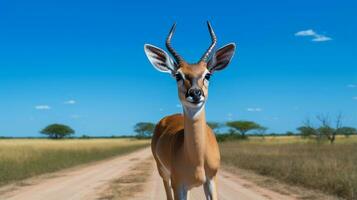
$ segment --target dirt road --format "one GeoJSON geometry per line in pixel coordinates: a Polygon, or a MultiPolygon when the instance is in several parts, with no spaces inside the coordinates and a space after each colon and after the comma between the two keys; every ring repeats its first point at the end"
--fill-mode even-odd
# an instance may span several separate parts
{"type": "MultiPolygon", "coordinates": [[[[251,182],[242,179],[237,176],[225,171],[221,170],[218,177],[218,184],[219,200],[293,200],[294,198],[289,196],[283,195],[267,189],[262,188],[258,186],[251,182]]],[[[147,185],[145,191],[137,196],[134,200],[142,200],[146,199],[155,200],[166,200],[162,181],[155,169],[153,173],[151,178],[147,185]]],[[[204,192],[202,187],[194,188],[190,193],[190,200],[205,200],[204,192]]]]}
{"type": "Polygon", "coordinates": [[[86,200],[97,199],[97,195],[102,187],[114,179],[123,175],[128,171],[130,167],[139,163],[151,156],[151,151],[147,148],[133,153],[108,160],[95,163],[88,166],[79,167],[72,170],[66,170],[59,173],[55,173],[53,178],[45,178],[38,183],[31,185],[18,188],[1,196],[0,195],[0,200],[86,200]]]}
{"type": "MultiPolygon", "coordinates": [[[[98,199],[98,194],[103,190],[100,190],[115,179],[125,175],[128,170],[133,166],[137,165],[152,156],[149,148],[127,155],[108,160],[95,163],[88,166],[79,167],[61,172],[57,173],[51,178],[46,178],[34,184],[17,188],[0,196],[0,200],[85,200],[98,199]]],[[[230,173],[221,170],[218,177],[219,197],[220,200],[259,200],[272,199],[276,200],[281,199],[288,200],[293,198],[288,196],[284,196],[275,192],[261,188],[250,182],[242,179],[230,173]]],[[[162,182],[155,169],[148,183],[147,181],[144,192],[138,194],[132,199],[159,200],[164,200],[165,198],[162,182]]],[[[198,200],[204,199],[202,188],[196,188],[191,193],[191,199],[198,200]]]]}

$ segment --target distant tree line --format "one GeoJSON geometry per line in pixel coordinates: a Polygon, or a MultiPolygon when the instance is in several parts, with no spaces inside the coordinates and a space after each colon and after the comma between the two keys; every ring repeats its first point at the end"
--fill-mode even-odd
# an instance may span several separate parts
{"type": "MultiPolygon", "coordinates": [[[[307,119],[304,121],[302,126],[298,127],[296,133],[289,131],[285,133],[266,133],[267,128],[253,121],[240,120],[236,121],[229,121],[224,123],[214,122],[207,122],[208,126],[214,131],[218,140],[221,141],[237,139],[246,139],[250,136],[278,136],[285,135],[289,136],[296,135],[306,139],[307,138],[315,139],[318,141],[328,140],[332,145],[335,141],[337,135],[343,135],[347,137],[353,135],[357,135],[357,128],[342,125],[342,115],[340,114],[333,118],[330,118],[329,115],[317,115],[313,124],[311,119],[307,119]]],[[[50,124],[39,132],[53,139],[60,139],[69,137],[76,132],[69,125],[60,124],[50,124]]],[[[140,139],[151,138],[156,124],[149,122],[138,122],[134,127],[135,137],[140,139]]],[[[91,138],[90,136],[84,135],[80,138],[91,138]]],[[[123,137],[133,137],[131,136],[120,136],[123,137]]],[[[114,139],[116,136],[112,136],[114,139]]]]}
{"type": "MultiPolygon", "coordinates": [[[[213,122],[209,122],[207,123],[210,128],[217,134],[225,135],[219,131],[224,127],[228,127],[229,129],[229,135],[232,135],[241,138],[245,138],[247,137],[247,133],[250,133],[254,131],[258,134],[263,134],[267,129],[268,128],[262,126],[255,122],[251,121],[246,121],[240,120],[242,121],[232,121],[224,123],[213,122]]],[[[151,137],[154,131],[155,125],[154,123],[148,122],[138,122],[134,127],[134,131],[135,131],[138,138],[147,138],[151,137]]]]}
{"type": "MultiPolygon", "coordinates": [[[[246,139],[250,136],[294,136],[292,135],[299,136],[303,138],[312,138],[318,140],[318,141],[327,140],[332,144],[335,142],[337,135],[343,135],[347,137],[353,135],[357,135],[357,129],[353,127],[345,126],[342,125],[342,115],[338,114],[333,120],[327,115],[320,115],[316,116],[316,121],[318,122],[315,126],[308,118],[303,124],[303,125],[297,128],[297,132],[293,132],[289,131],[285,133],[267,133],[268,128],[259,124],[259,123],[252,121],[241,120],[235,121],[229,121],[224,123],[214,122],[207,122],[208,126],[214,131],[218,140],[221,141],[237,139],[246,139]]],[[[139,122],[134,126],[134,130],[136,133],[137,138],[150,138],[153,133],[155,128],[155,124],[150,122],[139,122]]]]}
{"type": "Polygon", "coordinates": [[[353,127],[345,126],[342,125],[342,115],[340,114],[333,119],[330,118],[329,115],[317,115],[316,117],[317,123],[318,121],[317,126],[313,124],[310,119],[308,119],[302,124],[304,125],[297,128],[302,138],[313,138],[319,141],[324,140],[328,140],[332,145],[335,141],[337,135],[343,135],[347,137],[357,134],[357,129],[353,127]]]}
{"type": "Polygon", "coordinates": [[[223,123],[213,122],[207,122],[208,126],[217,134],[222,134],[235,135],[243,139],[247,138],[247,134],[263,134],[266,132],[267,128],[255,122],[251,121],[240,120],[238,121],[231,121],[223,123]],[[221,133],[222,128],[228,128],[228,133],[221,133]]]}

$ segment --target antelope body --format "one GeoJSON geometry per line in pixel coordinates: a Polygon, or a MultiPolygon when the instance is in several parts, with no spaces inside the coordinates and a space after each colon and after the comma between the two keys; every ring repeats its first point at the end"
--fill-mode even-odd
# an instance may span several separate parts
{"type": "Polygon", "coordinates": [[[156,125],[151,145],[153,155],[155,159],[159,173],[163,180],[167,198],[169,200],[176,199],[174,200],[188,199],[190,189],[203,185],[207,200],[217,200],[217,192],[216,175],[220,165],[220,155],[218,145],[214,134],[210,127],[207,125],[205,117],[205,105],[208,95],[208,88],[210,76],[213,72],[224,69],[229,63],[235,51],[235,44],[231,43],[219,49],[213,53],[213,50],[216,44],[216,37],[208,21],[209,31],[213,42],[197,64],[188,64],[171,46],[171,39],[175,29],[175,24],[173,25],[165,43],[167,48],[174,58],[174,60],[163,50],[150,44],[145,44],[144,49],[148,58],[155,68],[160,71],[169,73],[176,78],[178,89],[178,95],[183,107],[183,114],[177,114],[165,117],[156,125]]]}

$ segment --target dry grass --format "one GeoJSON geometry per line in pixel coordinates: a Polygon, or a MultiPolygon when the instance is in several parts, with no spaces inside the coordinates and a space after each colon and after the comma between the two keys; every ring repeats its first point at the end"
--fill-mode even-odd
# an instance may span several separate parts
{"type": "Polygon", "coordinates": [[[79,139],[63,140],[31,139],[7,139],[5,140],[0,140],[0,185],[8,184],[16,180],[20,180],[37,175],[49,172],[52,172],[80,164],[86,163],[130,152],[148,145],[150,141],[144,140],[120,139],[91,139],[81,140],[79,139]]]}
{"type": "Polygon", "coordinates": [[[279,138],[280,137],[262,138],[254,138],[248,141],[234,141],[221,143],[222,162],[226,165],[254,171],[259,174],[273,177],[277,179],[288,183],[322,191],[326,193],[349,199],[357,199],[357,144],[356,137],[347,139],[339,138],[336,144],[332,145],[325,143],[317,143],[314,141],[291,137],[279,138]]]}
{"type": "MultiPolygon", "coordinates": [[[[316,143],[316,140],[312,139],[303,139],[299,136],[268,136],[264,137],[258,136],[251,136],[246,142],[252,143],[256,142],[260,143],[263,142],[267,144],[287,144],[291,143],[293,144],[300,143],[304,144],[309,143],[316,143]]],[[[336,143],[341,144],[356,144],[357,142],[357,135],[353,136],[347,137],[339,135],[337,136],[336,137],[336,143]]],[[[328,143],[327,139],[320,142],[323,143],[328,143]]]]}
{"type": "Polygon", "coordinates": [[[100,198],[97,199],[101,200],[115,200],[130,199],[143,190],[145,184],[149,178],[152,172],[153,168],[153,162],[151,158],[143,162],[138,163],[137,165],[130,169],[126,175],[117,179],[113,181],[107,189],[105,189],[100,198]]]}
{"type": "Polygon", "coordinates": [[[312,189],[308,189],[304,187],[285,183],[276,179],[276,178],[270,176],[266,176],[260,175],[251,170],[247,170],[239,168],[232,166],[228,166],[226,165],[222,167],[226,170],[238,175],[242,179],[247,180],[263,188],[268,189],[273,191],[293,198],[293,199],[314,200],[338,200],[342,199],[332,195],[329,195],[320,191],[312,189]]]}

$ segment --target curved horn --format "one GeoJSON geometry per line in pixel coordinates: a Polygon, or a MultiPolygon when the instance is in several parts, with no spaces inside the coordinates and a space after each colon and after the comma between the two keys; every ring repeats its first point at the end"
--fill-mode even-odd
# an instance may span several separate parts
{"type": "Polygon", "coordinates": [[[204,61],[203,62],[207,63],[210,56],[216,44],[217,40],[216,36],[211,26],[209,20],[207,23],[210,34],[212,41],[211,45],[210,46],[202,57],[200,61],[204,61]]]}
{"type": "Polygon", "coordinates": [[[176,23],[174,23],[172,27],[166,40],[166,46],[169,51],[173,56],[177,63],[179,63],[183,60],[181,56],[175,51],[171,45],[171,39],[173,35],[174,31],[175,33],[176,23]]]}

